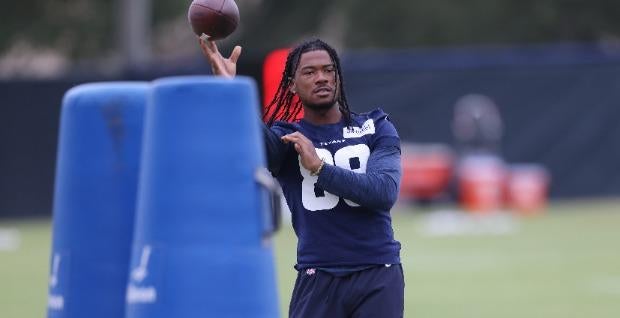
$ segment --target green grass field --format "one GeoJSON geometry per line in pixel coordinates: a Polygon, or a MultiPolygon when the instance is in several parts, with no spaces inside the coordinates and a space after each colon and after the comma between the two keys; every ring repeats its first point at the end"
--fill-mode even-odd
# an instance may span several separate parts
{"type": "MultiPolygon", "coordinates": [[[[405,317],[432,317],[447,318],[458,317],[485,318],[538,317],[551,318],[620,317],[620,201],[603,201],[597,202],[554,203],[544,215],[516,219],[519,225],[514,233],[499,235],[477,235],[433,236],[425,235],[421,230],[431,212],[414,209],[399,208],[394,213],[394,223],[397,239],[403,243],[402,257],[406,279],[406,292],[405,317]]],[[[0,318],[45,317],[50,237],[50,220],[9,222],[0,220],[0,230],[17,229],[20,233],[20,247],[16,250],[0,250],[0,318]]],[[[284,318],[295,276],[292,266],[295,261],[295,239],[291,227],[285,225],[276,237],[276,255],[282,313],[284,318]]]]}

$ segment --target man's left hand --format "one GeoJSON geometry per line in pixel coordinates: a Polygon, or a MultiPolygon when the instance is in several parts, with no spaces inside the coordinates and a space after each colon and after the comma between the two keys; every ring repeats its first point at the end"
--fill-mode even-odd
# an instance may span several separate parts
{"type": "Polygon", "coordinates": [[[293,142],[295,150],[299,153],[301,159],[301,163],[304,168],[312,172],[317,170],[321,164],[322,161],[317,154],[314,146],[312,142],[300,132],[295,132],[281,137],[281,140],[285,143],[293,142]]]}

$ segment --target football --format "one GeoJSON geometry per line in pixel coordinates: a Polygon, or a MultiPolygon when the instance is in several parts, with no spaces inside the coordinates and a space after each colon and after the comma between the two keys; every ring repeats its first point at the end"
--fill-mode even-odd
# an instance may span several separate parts
{"type": "Polygon", "coordinates": [[[239,22],[239,11],[236,3],[232,0],[193,0],[188,11],[188,19],[194,33],[202,37],[205,35],[211,40],[223,39],[233,33],[239,22]]]}

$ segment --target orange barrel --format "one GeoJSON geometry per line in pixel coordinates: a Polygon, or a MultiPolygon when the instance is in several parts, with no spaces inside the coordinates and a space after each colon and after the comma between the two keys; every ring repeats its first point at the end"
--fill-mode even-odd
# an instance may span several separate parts
{"type": "Polygon", "coordinates": [[[433,200],[445,192],[449,184],[453,169],[453,153],[449,147],[441,144],[403,144],[402,149],[402,155],[401,159],[403,172],[400,193],[400,198],[407,200],[433,200]]]}
{"type": "Polygon", "coordinates": [[[550,182],[550,175],[547,169],[543,166],[539,164],[516,164],[510,166],[506,187],[506,198],[508,206],[516,212],[520,214],[533,214],[541,212],[546,205],[548,196],[548,190],[550,182]]]}
{"type": "Polygon", "coordinates": [[[505,171],[504,164],[501,158],[493,155],[468,155],[462,159],[459,165],[458,177],[458,181],[460,205],[467,211],[475,213],[488,213],[495,212],[501,209],[503,204],[503,190],[505,179],[505,171]]]}

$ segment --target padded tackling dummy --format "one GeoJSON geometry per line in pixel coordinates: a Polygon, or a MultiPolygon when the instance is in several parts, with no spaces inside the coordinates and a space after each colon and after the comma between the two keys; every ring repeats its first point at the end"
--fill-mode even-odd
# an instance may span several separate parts
{"type": "Polygon", "coordinates": [[[270,237],[271,228],[268,195],[256,181],[265,163],[257,94],[254,81],[239,76],[233,80],[213,77],[173,77],[154,81],[150,107],[147,112],[141,179],[130,280],[127,290],[127,318],[210,317],[279,317],[272,248],[270,237]]]}
{"type": "Polygon", "coordinates": [[[62,107],[56,173],[53,215],[53,238],[51,258],[47,317],[97,318],[123,317],[125,310],[125,293],[134,223],[140,153],[143,128],[143,116],[150,85],[140,82],[110,82],[79,85],[71,89],[65,94],[62,107]]]}

